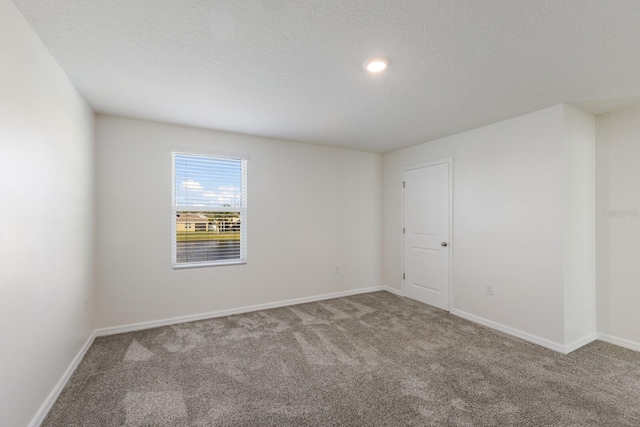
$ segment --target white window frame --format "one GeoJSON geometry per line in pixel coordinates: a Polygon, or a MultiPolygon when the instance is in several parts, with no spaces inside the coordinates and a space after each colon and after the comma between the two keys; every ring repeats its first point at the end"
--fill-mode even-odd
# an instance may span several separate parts
{"type": "Polygon", "coordinates": [[[248,158],[240,156],[229,156],[206,153],[197,153],[181,151],[171,151],[171,165],[172,177],[171,182],[172,194],[171,227],[172,269],[181,269],[222,266],[247,264],[247,168],[248,158]],[[206,158],[223,159],[227,160],[231,159],[241,161],[241,180],[242,186],[241,207],[235,206],[228,207],[216,206],[201,206],[177,205],[176,200],[176,181],[175,159],[176,155],[182,155],[206,158]],[[176,218],[179,211],[217,212],[240,212],[240,258],[238,259],[198,262],[177,263],[177,232],[176,234],[177,223],[176,218]]]}

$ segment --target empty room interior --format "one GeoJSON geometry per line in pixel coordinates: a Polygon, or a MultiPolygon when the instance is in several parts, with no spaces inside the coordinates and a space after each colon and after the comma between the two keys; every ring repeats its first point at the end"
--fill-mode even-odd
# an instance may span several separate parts
{"type": "Polygon", "coordinates": [[[410,0],[406,1],[194,0],[182,1],[0,0],[0,426],[98,426],[507,425],[640,426],[640,2],[619,0],[410,0]]]}

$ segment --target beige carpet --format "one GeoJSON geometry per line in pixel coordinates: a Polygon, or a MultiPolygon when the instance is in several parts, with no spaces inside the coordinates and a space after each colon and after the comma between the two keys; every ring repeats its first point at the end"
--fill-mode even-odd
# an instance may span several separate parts
{"type": "Polygon", "coordinates": [[[515,426],[640,426],[640,354],[600,342],[596,342],[566,356],[468,322],[442,311],[383,291],[332,300],[147,330],[96,339],[44,422],[44,426],[423,426],[515,426]]]}

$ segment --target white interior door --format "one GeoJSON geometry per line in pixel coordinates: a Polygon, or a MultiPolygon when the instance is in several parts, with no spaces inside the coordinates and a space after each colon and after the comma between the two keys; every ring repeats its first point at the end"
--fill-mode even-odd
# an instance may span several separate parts
{"type": "Polygon", "coordinates": [[[450,162],[406,170],[404,174],[404,258],[405,262],[404,293],[407,297],[447,310],[451,309],[449,304],[450,294],[449,289],[450,235],[450,162]]]}

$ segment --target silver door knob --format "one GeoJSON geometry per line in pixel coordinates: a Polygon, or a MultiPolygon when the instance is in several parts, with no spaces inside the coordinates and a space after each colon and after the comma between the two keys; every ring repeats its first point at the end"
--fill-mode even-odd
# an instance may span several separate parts
{"type": "Polygon", "coordinates": [[[445,247],[449,244],[447,242],[441,242],[441,246],[445,247]]]}

